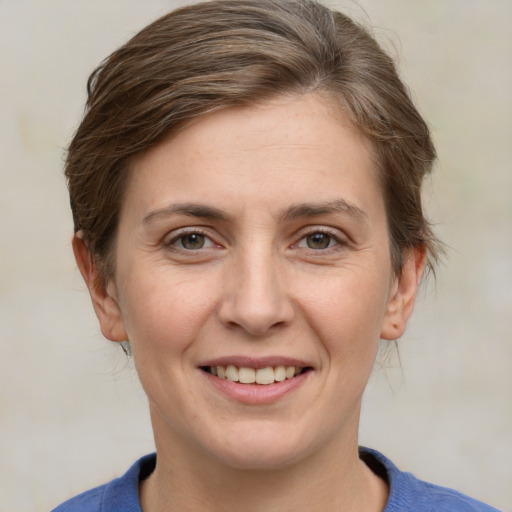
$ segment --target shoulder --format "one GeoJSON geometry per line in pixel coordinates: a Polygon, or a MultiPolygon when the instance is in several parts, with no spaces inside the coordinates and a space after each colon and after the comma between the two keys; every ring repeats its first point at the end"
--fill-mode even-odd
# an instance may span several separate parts
{"type": "Polygon", "coordinates": [[[94,512],[102,510],[101,505],[103,501],[103,497],[107,484],[90,490],[74,497],[55,508],[51,512],[94,512]]]}
{"type": "Polygon", "coordinates": [[[404,512],[413,510],[417,512],[499,512],[498,510],[481,502],[462,494],[455,490],[435,485],[418,479],[410,473],[400,471],[391,461],[377,451],[363,448],[360,451],[361,459],[367,463],[373,471],[388,480],[390,491],[387,505],[384,512],[404,512]]]}
{"type": "Polygon", "coordinates": [[[156,454],[150,454],[140,459],[134,463],[124,475],[104,485],[94,488],[76,496],[56,507],[52,512],[117,512],[121,510],[124,512],[141,512],[138,494],[138,486],[140,481],[148,476],[153,470],[156,464],[156,454]]]}

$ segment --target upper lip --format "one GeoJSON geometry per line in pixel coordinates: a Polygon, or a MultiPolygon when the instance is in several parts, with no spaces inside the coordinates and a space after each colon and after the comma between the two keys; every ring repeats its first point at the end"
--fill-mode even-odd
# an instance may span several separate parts
{"type": "Polygon", "coordinates": [[[201,367],[233,365],[237,367],[244,367],[257,369],[261,368],[283,366],[293,366],[303,368],[308,367],[312,367],[312,365],[302,360],[296,358],[283,356],[269,356],[256,358],[247,356],[234,355],[232,356],[224,356],[206,360],[197,366],[201,367]]]}

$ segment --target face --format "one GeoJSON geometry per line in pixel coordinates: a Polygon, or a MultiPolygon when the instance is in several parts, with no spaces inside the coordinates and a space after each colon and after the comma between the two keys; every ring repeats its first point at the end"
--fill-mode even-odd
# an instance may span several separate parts
{"type": "MultiPolygon", "coordinates": [[[[411,310],[421,265],[418,254],[408,255],[400,278],[392,273],[385,207],[369,144],[320,97],[312,95],[298,98],[282,98],[257,107],[229,109],[200,118],[175,137],[160,144],[134,161],[121,213],[115,256],[115,277],[104,290],[90,288],[103,333],[113,341],[130,340],[138,373],[149,400],[157,448],[163,452],[168,447],[240,468],[271,468],[356,447],[360,402],[381,337],[393,339],[401,335],[411,310]]],[[[95,268],[86,266],[77,241],[74,248],[85,279],[91,281],[95,268]]]]}

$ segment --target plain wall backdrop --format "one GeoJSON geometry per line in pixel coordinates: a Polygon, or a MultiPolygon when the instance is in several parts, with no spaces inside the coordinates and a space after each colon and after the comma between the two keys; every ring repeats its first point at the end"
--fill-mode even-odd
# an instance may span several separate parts
{"type": "MultiPolygon", "coordinates": [[[[422,112],[432,127],[440,158],[424,199],[439,234],[451,248],[445,264],[439,269],[437,284],[426,287],[397,353],[392,350],[372,376],[363,407],[361,443],[383,451],[402,468],[435,483],[456,488],[504,510],[512,511],[512,171],[512,0],[361,0],[360,4],[347,0],[332,3],[373,27],[377,37],[399,60],[400,70],[422,112]]],[[[82,114],[87,76],[102,59],[150,21],[181,3],[169,0],[44,0],[0,0],[0,511],[45,511],[74,494],[122,474],[137,457],[154,449],[146,402],[133,369],[119,349],[101,337],[87,294],[73,260],[70,244],[72,225],[62,167],[64,150],[82,114]]]]}

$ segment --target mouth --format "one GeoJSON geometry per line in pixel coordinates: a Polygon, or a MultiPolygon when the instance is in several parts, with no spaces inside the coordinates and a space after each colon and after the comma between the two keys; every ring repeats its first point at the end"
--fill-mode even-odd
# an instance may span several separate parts
{"type": "Polygon", "coordinates": [[[220,379],[243,384],[249,384],[270,385],[288,380],[313,370],[312,367],[287,366],[281,365],[257,368],[246,366],[237,366],[233,364],[226,365],[200,366],[201,370],[220,379]]]}

